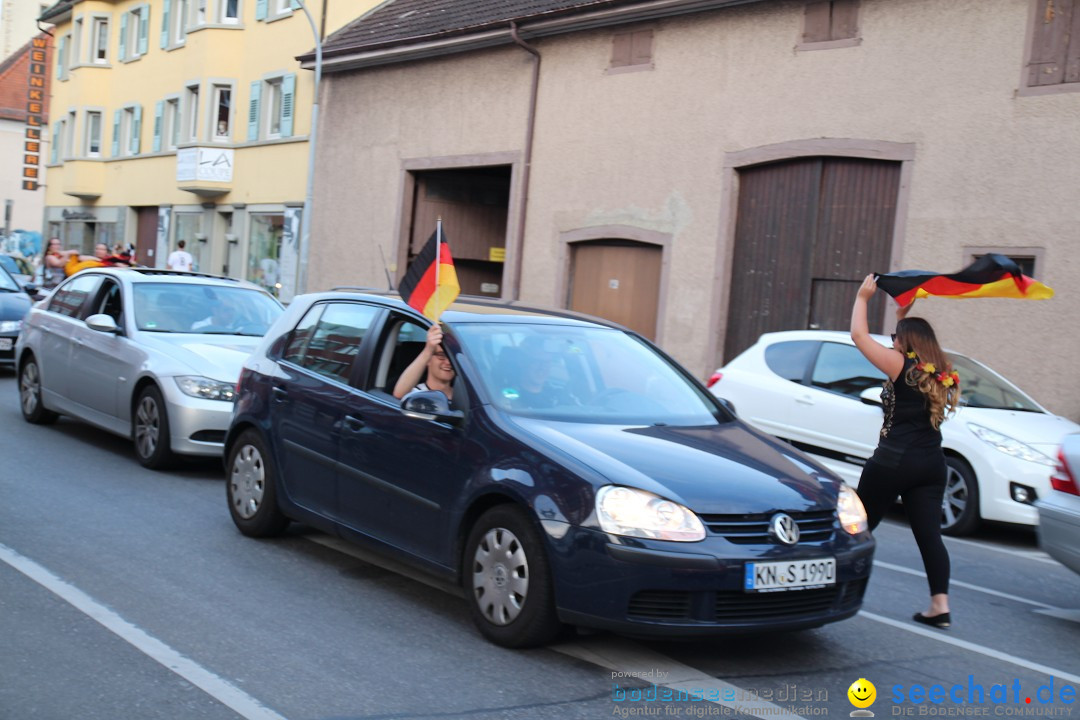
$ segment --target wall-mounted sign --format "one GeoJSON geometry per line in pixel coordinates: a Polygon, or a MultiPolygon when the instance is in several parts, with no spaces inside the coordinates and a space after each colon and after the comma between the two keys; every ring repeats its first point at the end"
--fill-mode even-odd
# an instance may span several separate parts
{"type": "Polygon", "coordinates": [[[32,191],[38,190],[40,175],[40,150],[41,128],[45,120],[45,98],[47,55],[49,44],[47,36],[42,35],[32,39],[28,72],[28,87],[26,108],[27,112],[27,126],[25,135],[22,182],[22,189],[32,191]]]}
{"type": "Polygon", "coordinates": [[[234,150],[226,148],[196,147],[177,150],[177,172],[176,181],[181,182],[199,181],[222,182],[232,182],[233,176],[234,150]]]}
{"type": "Polygon", "coordinates": [[[494,262],[505,262],[505,247],[489,247],[489,261],[494,262]]]}

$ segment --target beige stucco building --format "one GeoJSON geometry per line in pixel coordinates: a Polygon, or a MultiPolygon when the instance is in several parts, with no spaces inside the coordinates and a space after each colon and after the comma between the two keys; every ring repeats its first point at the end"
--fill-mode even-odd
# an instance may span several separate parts
{"type": "MultiPolygon", "coordinates": [[[[915,268],[954,272],[985,251],[1005,253],[1058,292],[1050,302],[934,299],[918,303],[949,347],[980,358],[1017,382],[1051,410],[1080,420],[1080,387],[1070,367],[1080,347],[1076,318],[1080,313],[1080,205],[1074,197],[1080,182],[1080,63],[1060,35],[1066,3],[1041,0],[843,0],[552,2],[548,13],[528,15],[512,0],[484,15],[472,5],[456,17],[431,17],[420,0],[395,0],[332,36],[326,46],[321,138],[318,150],[310,286],[386,285],[383,257],[398,276],[441,214],[468,292],[603,314],[643,331],[701,377],[765,330],[844,327],[857,284],[866,273],[915,268]]],[[[878,329],[889,330],[884,302],[874,311],[878,329]]]]}

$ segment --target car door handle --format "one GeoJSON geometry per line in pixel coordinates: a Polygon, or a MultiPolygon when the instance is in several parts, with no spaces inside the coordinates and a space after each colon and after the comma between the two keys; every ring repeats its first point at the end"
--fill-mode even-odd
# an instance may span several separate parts
{"type": "Polygon", "coordinates": [[[815,403],[813,399],[808,396],[802,396],[800,397],[796,397],[795,400],[798,403],[805,405],[814,405],[815,403]]]}
{"type": "Polygon", "coordinates": [[[359,432],[364,428],[365,424],[362,419],[352,415],[347,415],[344,419],[344,427],[351,432],[359,432]]]}
{"type": "Polygon", "coordinates": [[[288,393],[285,389],[278,387],[272,387],[272,393],[273,399],[278,402],[282,402],[288,399],[288,393]]]}

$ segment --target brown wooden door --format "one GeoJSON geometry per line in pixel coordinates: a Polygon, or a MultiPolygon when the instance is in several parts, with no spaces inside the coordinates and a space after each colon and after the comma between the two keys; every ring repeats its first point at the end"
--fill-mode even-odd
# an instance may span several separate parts
{"type": "Polygon", "coordinates": [[[135,208],[137,214],[136,233],[136,258],[137,262],[144,265],[153,266],[157,265],[156,259],[153,254],[156,250],[157,242],[158,218],[158,206],[135,208]]]}
{"type": "Polygon", "coordinates": [[[650,339],[655,339],[658,309],[662,256],[662,250],[658,246],[619,240],[601,240],[573,244],[572,251],[569,307],[573,310],[598,316],[623,325],[650,339]]]}
{"type": "MultiPolygon", "coordinates": [[[[900,169],[900,163],[855,159],[818,157],[762,165],[740,171],[740,190],[727,331],[724,348],[724,360],[732,358],[766,332],[809,328],[837,330],[848,329],[853,296],[866,273],[889,271],[900,169]]],[[[871,331],[881,331],[885,302],[879,293],[869,307],[871,331]]]]}

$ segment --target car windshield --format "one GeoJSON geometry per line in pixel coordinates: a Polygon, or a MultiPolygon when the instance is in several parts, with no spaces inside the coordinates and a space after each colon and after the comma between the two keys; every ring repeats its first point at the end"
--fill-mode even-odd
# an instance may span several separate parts
{"type": "Polygon", "coordinates": [[[462,323],[452,327],[478,371],[494,406],[515,415],[581,423],[696,426],[713,425],[729,419],[706,392],[702,392],[645,342],[616,329],[557,325],[462,323]]]}
{"type": "Polygon", "coordinates": [[[21,262],[12,256],[4,254],[0,254],[0,265],[11,274],[30,274],[24,260],[21,262]]]}
{"type": "Polygon", "coordinates": [[[974,408],[1001,409],[1041,413],[1045,412],[1030,397],[988,368],[967,357],[951,353],[950,358],[956,371],[960,377],[961,404],[974,408]]]}
{"type": "Polygon", "coordinates": [[[0,267],[0,291],[11,292],[19,292],[20,289],[17,283],[7,271],[0,267]]]}
{"type": "Polygon", "coordinates": [[[247,288],[183,283],[135,283],[133,291],[133,301],[137,328],[144,331],[161,332],[262,336],[283,311],[282,306],[268,294],[260,290],[247,288]]]}

